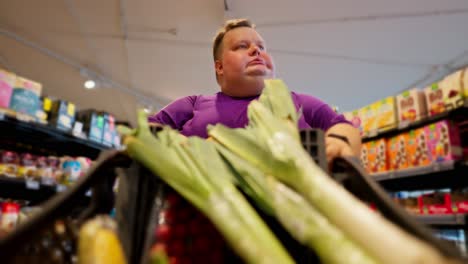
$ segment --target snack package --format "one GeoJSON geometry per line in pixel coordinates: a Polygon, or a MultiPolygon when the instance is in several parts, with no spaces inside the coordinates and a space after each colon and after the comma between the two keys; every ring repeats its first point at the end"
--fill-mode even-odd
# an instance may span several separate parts
{"type": "Polygon", "coordinates": [[[445,107],[448,110],[454,109],[463,106],[464,102],[463,97],[463,84],[464,74],[465,74],[464,70],[460,70],[445,77],[439,84],[440,88],[443,90],[445,107]]]}
{"type": "Polygon", "coordinates": [[[452,121],[447,120],[443,120],[436,123],[428,125],[424,128],[428,137],[428,145],[431,155],[433,162],[440,162],[452,160],[460,160],[463,156],[463,150],[461,146],[461,141],[458,126],[452,121]]]}
{"type": "Polygon", "coordinates": [[[444,192],[434,192],[427,194],[421,195],[418,199],[420,210],[420,214],[453,214],[451,197],[450,193],[444,192]]]}
{"type": "Polygon", "coordinates": [[[423,91],[416,89],[411,89],[400,94],[396,97],[398,113],[398,123],[404,123],[408,122],[409,123],[417,121],[427,116],[427,109],[426,102],[423,91]]]}
{"type": "Polygon", "coordinates": [[[39,156],[41,157],[37,157],[36,162],[37,169],[36,172],[37,177],[40,179],[43,184],[48,185],[52,185],[56,183],[53,172],[53,168],[49,165],[48,158],[43,156],[39,156]]]}
{"type": "Polygon", "coordinates": [[[17,177],[20,161],[18,154],[14,152],[10,151],[3,151],[1,152],[0,165],[0,175],[3,175],[9,177],[17,177]]]}
{"type": "Polygon", "coordinates": [[[37,179],[36,176],[37,176],[36,171],[37,170],[36,163],[36,157],[28,153],[22,153],[20,156],[20,165],[18,171],[18,177],[20,177],[28,179],[37,179]]]}
{"type": "Polygon", "coordinates": [[[462,78],[461,84],[463,91],[463,93],[465,100],[468,98],[468,68],[466,68],[462,71],[461,75],[462,74],[461,78],[462,78]]]}
{"type": "Polygon", "coordinates": [[[361,116],[362,125],[363,129],[363,134],[366,135],[372,134],[376,132],[378,127],[377,124],[377,114],[376,103],[369,105],[360,109],[359,112],[359,116],[361,116]]]}
{"type": "Polygon", "coordinates": [[[380,139],[378,140],[369,142],[369,150],[368,148],[369,153],[368,157],[369,167],[369,173],[378,173],[387,171],[387,160],[386,139],[380,139]]]}
{"type": "Polygon", "coordinates": [[[409,167],[413,167],[424,166],[431,164],[431,159],[426,132],[427,131],[423,128],[413,130],[409,131],[408,135],[407,146],[407,154],[409,158],[409,164],[408,162],[409,167]]]}
{"type": "Polygon", "coordinates": [[[13,87],[15,83],[15,78],[16,78],[14,74],[4,70],[0,69],[0,107],[4,108],[8,108],[9,106],[13,90],[13,87]]]}
{"type": "Polygon", "coordinates": [[[388,168],[390,170],[400,170],[408,168],[408,158],[407,149],[406,145],[408,141],[408,133],[403,133],[389,139],[387,142],[387,146],[388,168]]]}
{"type": "Polygon", "coordinates": [[[452,207],[454,211],[454,212],[464,214],[468,213],[468,189],[455,189],[457,190],[453,190],[451,195],[452,201],[452,207]]]}
{"type": "Polygon", "coordinates": [[[363,143],[361,147],[361,157],[360,155],[361,162],[363,166],[366,170],[368,172],[370,172],[369,163],[369,150],[370,142],[366,142],[368,143],[363,143]]]}
{"type": "Polygon", "coordinates": [[[397,126],[397,115],[396,102],[395,97],[391,96],[386,98],[385,98],[375,103],[374,106],[376,110],[376,115],[377,129],[381,131],[382,131],[394,128],[397,126]]]}
{"type": "Polygon", "coordinates": [[[428,87],[424,91],[425,93],[428,111],[431,116],[460,107],[464,104],[462,84],[461,84],[463,76],[462,75],[463,71],[459,71],[444,78],[443,80],[428,87]]]}
{"type": "Polygon", "coordinates": [[[40,96],[42,89],[42,85],[39,83],[21,77],[17,77],[15,83],[9,107],[17,112],[23,113],[31,116],[35,116],[37,110],[40,110],[40,96]]]}

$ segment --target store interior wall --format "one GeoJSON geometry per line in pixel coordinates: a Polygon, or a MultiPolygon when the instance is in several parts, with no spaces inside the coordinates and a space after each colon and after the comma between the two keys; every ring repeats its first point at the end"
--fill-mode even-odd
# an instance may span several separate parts
{"type": "Polygon", "coordinates": [[[267,42],[267,47],[275,59],[278,77],[283,79],[292,90],[317,96],[344,111],[349,111],[408,88],[425,86],[468,62],[468,0],[415,0],[411,1],[339,0],[279,1],[257,0],[199,0],[195,1],[129,0],[48,0],[40,1],[14,0],[0,0],[0,66],[43,84],[43,93],[73,102],[80,108],[93,108],[110,112],[119,119],[134,122],[136,107],[148,107],[152,111],[156,111],[174,99],[191,94],[212,94],[218,90],[214,75],[211,51],[211,41],[218,27],[228,18],[245,17],[252,19],[267,42]],[[84,70],[101,79],[101,86],[92,90],[83,89],[84,70]]]}

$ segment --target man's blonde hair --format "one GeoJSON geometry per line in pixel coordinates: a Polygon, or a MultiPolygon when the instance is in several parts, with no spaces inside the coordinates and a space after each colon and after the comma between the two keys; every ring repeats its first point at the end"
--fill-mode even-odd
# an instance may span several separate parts
{"type": "Polygon", "coordinates": [[[233,19],[231,20],[227,20],[224,25],[224,26],[219,29],[213,41],[213,58],[215,61],[219,59],[223,41],[225,34],[230,31],[236,28],[242,27],[255,28],[255,25],[251,23],[251,21],[247,19],[233,19]]]}

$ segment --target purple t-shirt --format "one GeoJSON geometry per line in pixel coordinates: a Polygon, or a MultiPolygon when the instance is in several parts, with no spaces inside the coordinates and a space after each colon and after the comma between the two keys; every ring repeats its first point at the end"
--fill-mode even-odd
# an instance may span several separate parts
{"type": "MultiPolygon", "coordinates": [[[[155,115],[149,117],[149,121],[169,126],[180,131],[183,135],[190,136],[199,136],[204,138],[208,137],[206,128],[210,124],[220,123],[232,128],[240,128],[244,127],[248,124],[247,109],[248,104],[253,100],[258,99],[258,96],[243,98],[237,98],[228,96],[220,92],[213,95],[204,95],[183,97],[173,102],[165,107],[155,115]]],[[[302,114],[299,121],[299,129],[314,128],[318,128],[325,131],[332,126],[338,123],[348,123],[343,116],[335,113],[327,104],[312,96],[292,92],[292,98],[297,110],[302,109],[302,114]]]]}

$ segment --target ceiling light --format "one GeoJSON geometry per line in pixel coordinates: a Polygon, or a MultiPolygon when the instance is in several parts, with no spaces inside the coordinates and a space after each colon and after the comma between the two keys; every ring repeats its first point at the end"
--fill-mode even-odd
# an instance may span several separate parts
{"type": "Polygon", "coordinates": [[[92,89],[96,87],[96,83],[95,81],[90,79],[90,80],[85,81],[84,83],[84,87],[87,89],[92,89]]]}

